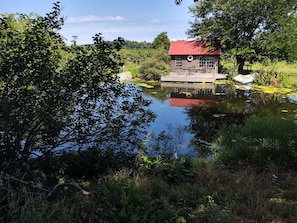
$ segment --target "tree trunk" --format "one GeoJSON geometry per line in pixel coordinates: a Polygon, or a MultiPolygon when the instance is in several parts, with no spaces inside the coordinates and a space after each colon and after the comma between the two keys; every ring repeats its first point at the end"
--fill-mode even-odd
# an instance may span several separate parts
{"type": "Polygon", "coordinates": [[[245,61],[245,57],[244,59],[241,55],[236,55],[236,61],[238,68],[238,72],[244,71],[243,70],[245,61]]]}

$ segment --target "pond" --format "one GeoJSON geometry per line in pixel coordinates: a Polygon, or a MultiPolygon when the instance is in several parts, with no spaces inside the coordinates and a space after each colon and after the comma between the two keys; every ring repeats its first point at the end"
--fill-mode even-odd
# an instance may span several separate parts
{"type": "Polygon", "coordinates": [[[218,129],[224,125],[242,124],[249,115],[289,117],[297,115],[297,103],[295,97],[289,97],[280,93],[270,94],[255,90],[251,86],[245,85],[241,86],[233,84],[221,83],[217,84],[209,83],[188,84],[180,83],[161,83],[149,89],[142,87],[144,95],[153,101],[149,108],[158,116],[149,129],[150,134],[146,138],[147,145],[156,147],[156,138],[162,139],[160,148],[164,148],[176,154],[187,153],[199,153],[206,156],[209,153],[206,151],[213,139],[218,129]]]}

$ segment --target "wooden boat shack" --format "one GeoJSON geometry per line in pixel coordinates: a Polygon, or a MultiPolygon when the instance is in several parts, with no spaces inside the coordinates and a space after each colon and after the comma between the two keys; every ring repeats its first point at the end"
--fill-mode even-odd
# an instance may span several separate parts
{"type": "Polygon", "coordinates": [[[208,47],[204,41],[192,40],[180,40],[178,41],[171,41],[168,54],[169,54],[171,61],[171,71],[168,75],[161,77],[161,81],[164,82],[168,81],[173,82],[213,82],[218,79],[225,79],[228,75],[218,73],[220,72],[220,60],[221,48],[213,50],[208,47]]]}

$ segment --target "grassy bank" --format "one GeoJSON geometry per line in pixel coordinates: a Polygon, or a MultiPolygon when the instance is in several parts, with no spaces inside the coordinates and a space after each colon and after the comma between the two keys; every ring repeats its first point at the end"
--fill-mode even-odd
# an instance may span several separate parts
{"type": "Polygon", "coordinates": [[[156,222],[189,223],[199,222],[208,223],[226,223],[239,222],[260,223],[275,222],[273,223],[296,222],[297,218],[297,204],[296,200],[297,194],[297,171],[284,171],[272,166],[258,167],[239,166],[233,169],[228,169],[199,161],[186,164],[192,167],[182,174],[178,171],[177,164],[169,166],[162,171],[155,169],[153,173],[143,168],[136,171],[126,169],[113,173],[96,181],[80,183],[87,190],[97,192],[90,196],[85,196],[69,187],[62,188],[49,196],[39,196],[30,192],[28,188],[24,189],[23,197],[11,197],[10,212],[13,216],[21,215],[21,221],[16,222],[113,222],[158,223],[156,222]]]}
{"type": "MultiPolygon", "coordinates": [[[[269,72],[271,71],[275,73],[284,75],[285,77],[284,86],[290,88],[297,88],[297,63],[288,63],[284,61],[278,61],[280,62],[276,62],[272,63],[272,62],[264,64],[262,63],[258,63],[258,62],[251,65],[251,71],[248,72],[256,72],[260,73],[261,71],[264,72],[269,72]]],[[[223,67],[232,72],[236,72],[236,68],[234,67],[234,63],[229,61],[223,61],[221,62],[223,66],[223,67]]]]}
{"type": "Polygon", "coordinates": [[[285,83],[284,83],[286,87],[297,88],[297,63],[287,63],[284,61],[280,61],[282,62],[270,63],[266,65],[258,63],[253,64],[252,66],[252,70],[257,72],[261,70],[270,71],[272,70],[276,72],[276,73],[280,73],[284,75],[285,75],[285,83]]]}

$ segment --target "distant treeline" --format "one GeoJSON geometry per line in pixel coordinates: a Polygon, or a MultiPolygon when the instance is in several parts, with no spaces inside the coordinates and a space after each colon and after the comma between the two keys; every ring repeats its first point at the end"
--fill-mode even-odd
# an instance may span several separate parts
{"type": "MultiPolygon", "coordinates": [[[[134,41],[128,40],[125,39],[124,46],[123,44],[123,49],[153,49],[153,44],[150,42],[143,41],[141,42],[134,41]]],[[[108,42],[113,42],[111,41],[105,41],[108,42]]],[[[90,44],[91,46],[94,44],[90,44]]]]}
{"type": "Polygon", "coordinates": [[[123,48],[130,49],[152,49],[153,47],[152,43],[150,42],[143,41],[141,42],[126,40],[125,41],[123,48]]]}

